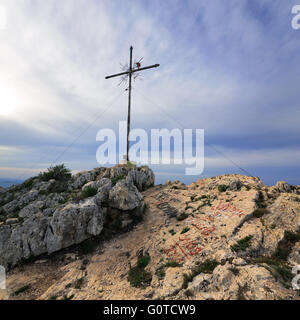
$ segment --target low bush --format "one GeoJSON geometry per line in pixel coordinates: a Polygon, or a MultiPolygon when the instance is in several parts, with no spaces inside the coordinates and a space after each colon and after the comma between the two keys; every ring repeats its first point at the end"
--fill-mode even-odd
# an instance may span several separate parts
{"type": "Polygon", "coordinates": [[[146,255],[142,257],[138,260],[137,265],[140,268],[144,268],[149,264],[150,260],[150,256],[146,255]]]}
{"type": "Polygon", "coordinates": [[[142,256],[138,261],[136,266],[131,268],[130,269],[128,273],[128,278],[127,278],[130,283],[131,286],[139,288],[143,288],[143,289],[150,285],[151,281],[152,281],[152,277],[151,273],[145,270],[145,268],[148,264],[150,260],[150,256],[142,256]]]}
{"type": "Polygon", "coordinates": [[[82,191],[82,195],[84,199],[85,198],[91,197],[97,194],[97,188],[95,188],[90,186],[88,187],[82,191]]]}
{"type": "Polygon", "coordinates": [[[29,290],[30,289],[30,285],[26,285],[18,289],[14,292],[14,295],[19,295],[19,294],[29,290]]]}
{"type": "Polygon", "coordinates": [[[191,229],[188,227],[186,227],[182,229],[181,234],[183,234],[189,231],[191,229]]]}
{"type": "Polygon", "coordinates": [[[207,260],[194,268],[190,274],[184,274],[184,280],[182,286],[183,289],[185,289],[188,287],[188,283],[192,281],[193,280],[195,276],[199,275],[201,273],[212,273],[214,270],[220,263],[214,259],[212,260],[207,260]]]}
{"type": "Polygon", "coordinates": [[[222,184],[218,186],[218,191],[221,192],[225,192],[228,188],[228,186],[223,184],[222,184]]]}
{"type": "Polygon", "coordinates": [[[40,180],[44,181],[48,181],[52,179],[56,180],[57,181],[65,181],[70,179],[71,177],[71,173],[69,169],[64,166],[66,165],[62,164],[61,165],[57,165],[53,167],[48,168],[46,172],[41,172],[38,177],[39,177],[40,180]]]}
{"type": "Polygon", "coordinates": [[[120,175],[115,177],[114,177],[111,179],[113,187],[115,185],[116,185],[117,182],[126,178],[125,177],[124,175],[120,175]]]}
{"type": "Polygon", "coordinates": [[[231,246],[231,249],[236,252],[241,251],[245,251],[250,245],[251,240],[253,237],[254,236],[250,235],[244,238],[237,241],[237,243],[231,246]]]}

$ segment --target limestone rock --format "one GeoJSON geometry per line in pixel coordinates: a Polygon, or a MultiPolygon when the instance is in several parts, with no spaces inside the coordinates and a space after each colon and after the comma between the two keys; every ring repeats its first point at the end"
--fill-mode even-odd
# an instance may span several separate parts
{"type": "Polygon", "coordinates": [[[116,185],[109,191],[109,202],[111,207],[117,209],[126,211],[127,210],[133,210],[141,206],[142,201],[143,197],[142,196],[136,187],[132,182],[130,179],[124,179],[119,181],[118,181],[116,185]]]}
{"type": "Polygon", "coordinates": [[[292,190],[291,186],[286,182],[284,181],[278,181],[275,186],[274,188],[279,192],[291,192],[292,190]]]}
{"type": "Polygon", "coordinates": [[[74,204],[68,204],[63,208],[55,211],[47,229],[45,237],[45,243],[47,247],[47,252],[51,253],[67,247],[73,244],[77,244],[89,238],[89,237],[99,235],[103,228],[103,210],[98,207],[91,197],[78,205],[74,204]]]}

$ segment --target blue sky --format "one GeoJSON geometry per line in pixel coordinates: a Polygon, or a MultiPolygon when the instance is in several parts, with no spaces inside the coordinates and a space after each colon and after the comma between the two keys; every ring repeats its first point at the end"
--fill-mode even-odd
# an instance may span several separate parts
{"type": "MultiPolygon", "coordinates": [[[[96,132],[102,128],[117,128],[119,120],[127,120],[127,96],[123,94],[109,109],[105,109],[124,90],[124,86],[118,86],[119,79],[104,80],[105,75],[120,71],[120,63],[128,62],[129,48],[133,44],[135,58],[143,58],[143,64],[160,63],[160,68],[143,72],[142,81],[134,82],[132,110],[132,128],[177,128],[179,122],[184,128],[205,129],[205,140],[255,176],[259,176],[266,184],[272,184],[279,180],[285,180],[294,184],[300,184],[300,122],[299,59],[300,31],[291,28],[292,7],[300,1],[276,0],[149,1],[59,0],[37,1],[9,0],[0,2],[6,13],[6,28],[0,30],[1,49],[0,54],[0,179],[29,177],[48,167],[64,149],[93,121],[97,112],[106,111],[59,160],[74,170],[90,169],[98,166],[95,153],[100,143],[96,141],[96,132]]],[[[205,169],[201,177],[226,173],[241,173],[233,164],[207,145],[205,149],[205,169]]],[[[158,183],[170,179],[179,179],[189,184],[200,176],[184,176],[184,166],[153,166],[158,183]]]]}

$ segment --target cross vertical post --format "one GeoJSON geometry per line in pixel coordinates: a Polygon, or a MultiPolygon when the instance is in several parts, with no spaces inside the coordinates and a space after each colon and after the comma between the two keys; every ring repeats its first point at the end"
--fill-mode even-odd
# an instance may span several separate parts
{"type": "Polygon", "coordinates": [[[121,76],[128,75],[129,79],[128,94],[128,106],[127,127],[127,140],[126,159],[127,163],[129,160],[129,142],[130,130],[130,126],[131,100],[132,79],[132,74],[136,72],[138,72],[152,68],[158,67],[161,65],[157,64],[144,67],[140,68],[140,63],[134,63],[137,65],[136,68],[133,68],[132,61],[132,56],[133,48],[131,45],[130,50],[130,61],[129,68],[127,71],[105,77],[105,79],[109,79],[109,78],[121,76]]]}
{"type": "Polygon", "coordinates": [[[127,163],[129,160],[129,143],[130,125],[130,119],[131,101],[131,91],[132,73],[132,54],[133,48],[131,45],[130,50],[130,57],[129,76],[128,99],[128,109],[127,126],[127,150],[126,157],[127,163]]]}

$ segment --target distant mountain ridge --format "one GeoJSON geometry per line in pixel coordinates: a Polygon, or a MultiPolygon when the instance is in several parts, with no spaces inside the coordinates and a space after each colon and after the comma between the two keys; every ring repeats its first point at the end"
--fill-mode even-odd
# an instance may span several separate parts
{"type": "Polygon", "coordinates": [[[12,186],[14,184],[19,184],[23,182],[25,180],[15,179],[1,179],[0,177],[0,187],[6,188],[12,186]]]}

